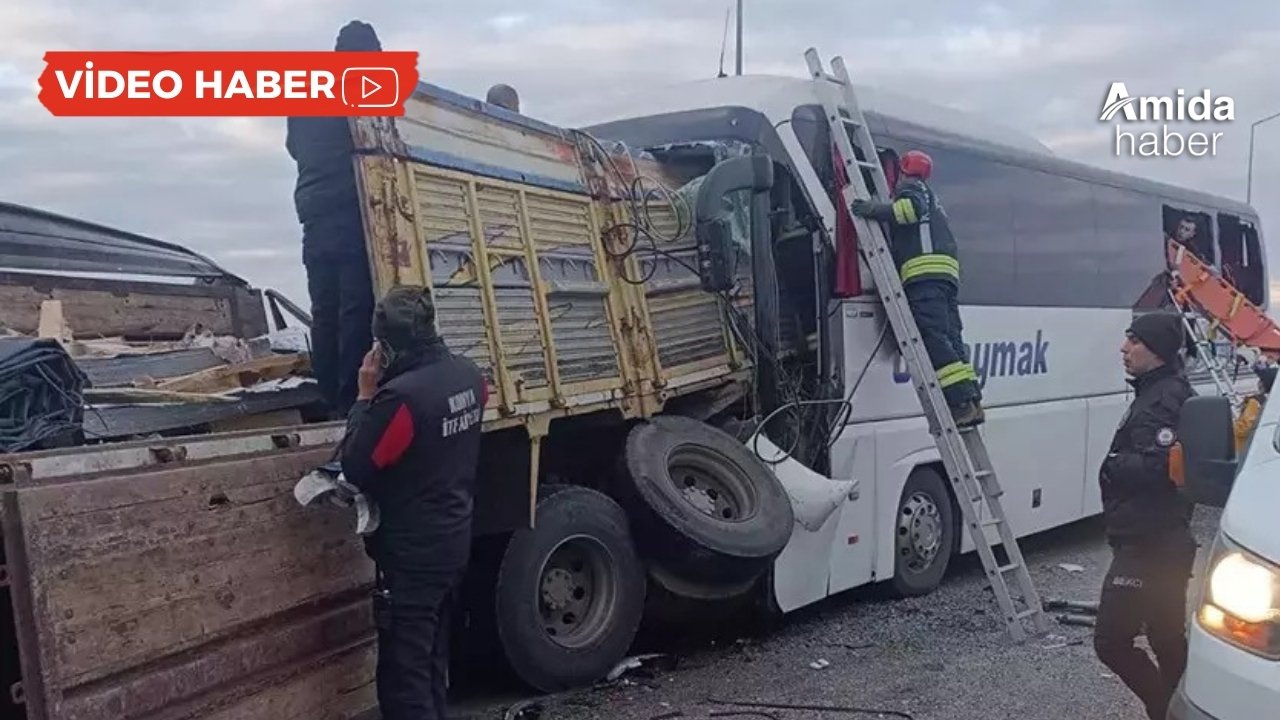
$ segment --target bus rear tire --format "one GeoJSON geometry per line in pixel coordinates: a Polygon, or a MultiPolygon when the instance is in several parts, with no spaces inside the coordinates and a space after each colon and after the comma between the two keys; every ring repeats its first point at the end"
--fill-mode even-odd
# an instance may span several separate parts
{"type": "Polygon", "coordinates": [[[942,476],[933,468],[921,467],[913,470],[904,487],[895,521],[895,571],[890,584],[893,594],[902,597],[918,596],[931,593],[941,584],[956,546],[957,523],[950,494],[942,476]]]}
{"type": "Polygon", "coordinates": [[[582,487],[558,486],[549,492],[540,492],[534,527],[517,530],[511,537],[496,574],[495,605],[497,629],[503,652],[513,671],[523,681],[541,692],[556,692],[590,684],[604,677],[626,654],[636,634],[645,607],[646,575],[633,545],[625,512],[605,494],[582,487]]]}

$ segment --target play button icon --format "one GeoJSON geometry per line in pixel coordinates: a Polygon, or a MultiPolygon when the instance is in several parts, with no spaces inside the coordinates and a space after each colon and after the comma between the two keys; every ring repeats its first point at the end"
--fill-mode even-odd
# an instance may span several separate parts
{"type": "Polygon", "coordinates": [[[343,71],[341,83],[343,103],[349,107],[364,108],[388,108],[396,106],[399,102],[399,75],[393,67],[351,67],[343,71]]]}

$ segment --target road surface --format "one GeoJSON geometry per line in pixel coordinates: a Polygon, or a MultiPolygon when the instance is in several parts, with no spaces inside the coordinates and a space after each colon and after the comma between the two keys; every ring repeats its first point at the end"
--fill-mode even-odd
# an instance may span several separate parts
{"type": "MultiPolygon", "coordinates": [[[[1124,686],[1095,658],[1089,628],[1055,625],[1052,634],[1016,647],[1007,640],[975,555],[957,560],[942,587],[931,596],[902,600],[882,600],[867,592],[850,593],[787,617],[777,628],[719,628],[718,637],[648,638],[645,643],[675,652],[611,683],[562,696],[539,699],[541,712],[527,711],[520,720],[646,720],[662,717],[695,719],[715,717],[712,713],[751,709],[767,713],[735,717],[803,720],[877,715],[735,707],[712,704],[713,700],[799,705],[834,705],[895,711],[890,717],[918,720],[1059,720],[1068,716],[1096,720],[1137,720],[1146,716],[1124,686]],[[810,665],[821,660],[829,664],[819,670],[810,665]]],[[[1024,541],[1024,552],[1043,597],[1095,600],[1110,558],[1097,518],[1024,541]]],[[[462,702],[457,718],[501,719],[518,696],[507,693],[462,702]]],[[[1202,561],[1217,525],[1217,512],[1200,508],[1195,523],[1202,561]]]]}

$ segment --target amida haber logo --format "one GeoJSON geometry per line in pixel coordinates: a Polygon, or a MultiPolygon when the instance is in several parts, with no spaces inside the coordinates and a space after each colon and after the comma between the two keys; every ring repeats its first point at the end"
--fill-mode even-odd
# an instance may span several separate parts
{"type": "Polygon", "coordinates": [[[56,116],[402,116],[404,102],[412,93],[418,81],[416,52],[327,52],[50,52],[45,54],[46,68],[39,78],[41,103],[56,116]]]}
{"type": "Polygon", "coordinates": [[[1098,120],[1105,122],[1115,122],[1115,152],[1117,156],[1150,157],[1178,157],[1184,154],[1194,157],[1215,156],[1217,143],[1224,133],[1211,131],[1194,131],[1185,133],[1169,129],[1168,122],[1230,122],[1234,120],[1234,100],[1229,96],[1214,96],[1208,88],[1189,97],[1184,89],[1178,89],[1175,95],[1155,96],[1133,96],[1123,82],[1113,82],[1109,87],[1098,120]],[[1130,131],[1122,128],[1126,123],[1161,123],[1159,131],[1130,131]]]}

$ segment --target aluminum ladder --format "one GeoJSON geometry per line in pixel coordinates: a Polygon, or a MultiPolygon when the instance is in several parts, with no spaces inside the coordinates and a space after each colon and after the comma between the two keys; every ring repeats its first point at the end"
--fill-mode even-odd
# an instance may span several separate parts
{"type": "MultiPolygon", "coordinates": [[[[852,215],[860,248],[870,270],[930,426],[967,527],[980,556],[997,603],[1013,640],[1020,643],[1028,636],[1024,620],[1031,619],[1035,634],[1047,633],[1051,626],[999,498],[1003,493],[978,427],[958,429],[948,406],[906,298],[881,224],[852,215]],[[1000,542],[989,541],[986,528],[996,527],[1000,542]],[[1001,544],[1008,562],[1000,564],[994,551],[1001,544]],[[1007,578],[1011,577],[1018,593],[1012,593],[1007,578]],[[982,510],[984,500],[990,515],[984,520],[982,510]]],[[[890,197],[886,177],[842,59],[836,56],[832,61],[833,74],[825,72],[816,49],[810,48],[804,53],[816,95],[824,110],[847,176],[841,195],[846,208],[858,199],[889,201],[890,197]],[[875,187],[868,188],[862,170],[868,170],[875,187]],[[859,157],[845,127],[853,132],[859,157]]]]}
{"type": "Polygon", "coordinates": [[[1212,332],[1213,323],[1205,319],[1194,308],[1189,301],[1185,304],[1179,303],[1171,287],[1168,291],[1169,297],[1182,318],[1185,327],[1191,337],[1197,353],[1209,373],[1219,395],[1227,397],[1235,411],[1240,408],[1242,401],[1223,365],[1222,359],[1217,356],[1217,346],[1209,339],[1203,321],[1212,332]]]}

